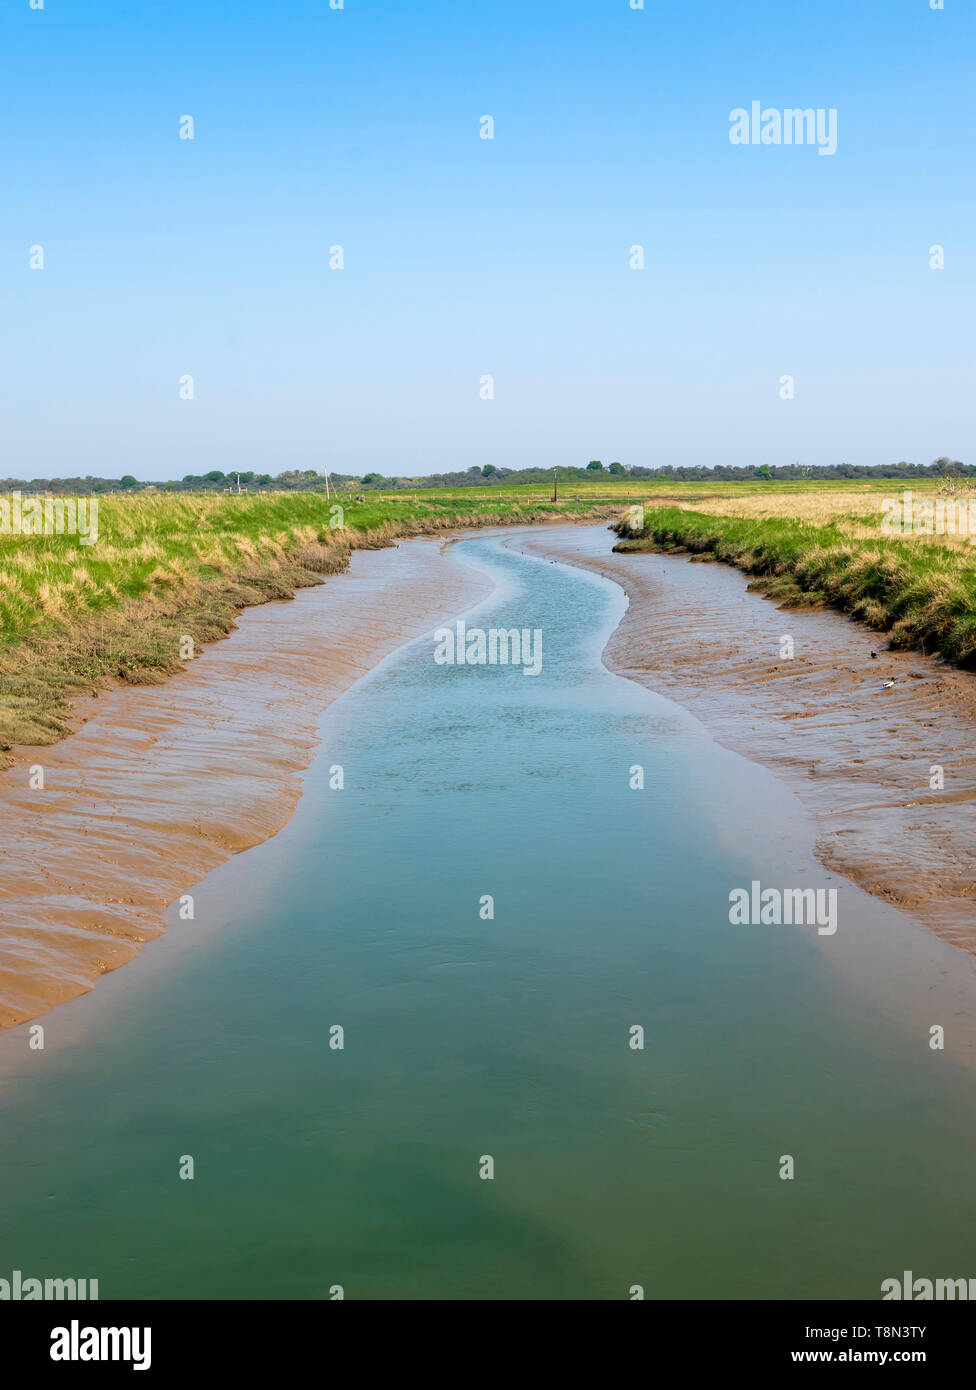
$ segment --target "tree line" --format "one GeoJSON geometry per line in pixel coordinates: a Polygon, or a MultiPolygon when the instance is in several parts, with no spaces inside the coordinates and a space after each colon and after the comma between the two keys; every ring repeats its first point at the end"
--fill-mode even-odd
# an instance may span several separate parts
{"type": "MultiPolygon", "coordinates": [[[[392,491],[527,484],[551,485],[554,475],[560,483],[601,478],[615,481],[657,479],[664,481],[765,481],[803,479],[826,481],[861,478],[967,477],[976,474],[976,467],[943,457],[929,464],[901,462],[889,465],[780,465],[692,467],[682,466],[626,466],[615,460],[606,466],[601,460],[590,460],[587,465],[515,469],[492,465],[473,466],[465,470],[410,477],[388,476],[375,472],[358,475],[330,473],[329,484],[334,491],[392,491]]],[[[0,491],[35,492],[56,495],[128,492],[223,492],[326,491],[325,474],[312,470],[287,470],[277,474],[212,470],[202,475],[188,474],[178,481],[142,482],[129,473],[118,479],[92,476],[63,478],[0,479],[0,491]]]]}

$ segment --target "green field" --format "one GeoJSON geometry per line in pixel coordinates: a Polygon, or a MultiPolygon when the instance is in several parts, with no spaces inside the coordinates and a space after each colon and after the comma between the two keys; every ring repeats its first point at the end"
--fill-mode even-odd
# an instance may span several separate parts
{"type": "MultiPolygon", "coordinates": [[[[776,480],[716,481],[686,481],[657,478],[641,479],[625,476],[615,478],[604,472],[591,478],[560,480],[558,484],[559,502],[569,504],[578,496],[585,501],[627,502],[659,497],[692,503],[706,496],[732,500],[745,496],[775,498],[781,496],[801,496],[817,497],[829,494],[888,496],[906,486],[918,492],[936,491],[945,484],[944,480],[932,477],[880,478],[860,478],[845,480],[810,478],[776,480]]],[[[372,492],[367,496],[389,500],[436,498],[455,500],[473,498],[483,501],[525,499],[552,500],[552,480],[546,483],[513,483],[506,481],[489,486],[406,490],[372,492]]]]}

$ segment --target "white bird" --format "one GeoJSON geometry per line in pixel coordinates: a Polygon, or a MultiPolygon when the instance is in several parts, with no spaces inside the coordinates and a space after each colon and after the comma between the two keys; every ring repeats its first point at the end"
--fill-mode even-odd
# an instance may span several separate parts
{"type": "Polygon", "coordinates": [[[882,684],[882,689],[887,689],[893,687],[895,683],[893,679],[886,679],[882,684]]]}

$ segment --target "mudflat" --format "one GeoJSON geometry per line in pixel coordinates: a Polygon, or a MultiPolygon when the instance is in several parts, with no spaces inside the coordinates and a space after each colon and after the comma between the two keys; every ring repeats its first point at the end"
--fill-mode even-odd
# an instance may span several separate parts
{"type": "Polygon", "coordinates": [[[0,1027],[14,1026],[90,989],[101,975],[125,963],[165,929],[164,912],[169,904],[233,854],[267,839],[288,822],[301,792],[299,774],[311,762],[320,714],[335,698],[398,646],[477,602],[491,587],[475,570],[445,560],[442,540],[412,539],[390,549],[353,552],[349,569],[290,599],[244,610],[230,638],[207,646],[184,672],[155,687],[119,686],[75,706],[77,730],[50,747],[14,748],[14,764],[0,775],[0,839],[5,851],[0,890],[0,1027]],[[32,786],[31,768],[43,768],[43,788],[32,786]]]}

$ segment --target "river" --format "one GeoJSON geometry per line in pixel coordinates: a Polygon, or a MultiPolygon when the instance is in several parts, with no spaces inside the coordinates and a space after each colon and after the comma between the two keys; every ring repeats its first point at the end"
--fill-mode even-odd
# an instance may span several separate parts
{"type": "Polygon", "coordinates": [[[511,665],[439,665],[431,637],[407,644],[328,709],[297,812],[281,834],[214,871],[193,891],[193,921],[171,909],[169,933],[87,995],[47,1015],[45,1051],[29,1051],[25,1026],[0,1039],[0,1276],[98,1277],[101,1298],[387,1298],[718,1298],[879,1298],[881,1281],[910,1269],[929,1278],[972,1275],[974,1076],[904,1014],[873,999],[831,956],[832,940],[813,927],[731,925],[728,894],[753,882],[837,889],[837,940],[898,923],[898,914],[820,867],[795,797],[770,773],[721,747],[679,706],[607,671],[599,655],[626,607],[622,590],[599,576],[523,553],[518,535],[461,540],[444,561],[487,568],[497,588],[466,620],[468,627],[541,629],[544,653],[537,677],[511,665]]]}

